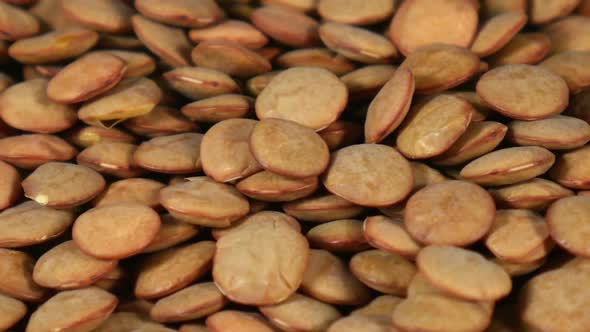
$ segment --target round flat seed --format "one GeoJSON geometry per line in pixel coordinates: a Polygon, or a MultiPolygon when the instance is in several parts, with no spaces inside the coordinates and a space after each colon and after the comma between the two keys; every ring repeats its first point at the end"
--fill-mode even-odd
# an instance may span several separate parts
{"type": "Polygon", "coordinates": [[[159,191],[166,186],[162,183],[154,180],[142,178],[132,178],[117,181],[110,184],[108,187],[94,202],[95,207],[99,207],[109,205],[121,203],[136,203],[145,205],[156,209],[159,205],[159,191]]]}
{"type": "Polygon", "coordinates": [[[314,10],[317,6],[316,1],[312,0],[262,0],[261,2],[264,4],[272,4],[281,5],[295,9],[304,12],[308,12],[314,10]]]}
{"type": "MultiPolygon", "coordinates": [[[[130,317],[131,318],[140,318],[145,321],[149,321],[149,313],[154,304],[154,303],[141,299],[128,299],[123,301],[118,305],[117,310],[118,312],[112,314],[107,321],[111,321],[111,318],[115,318],[114,320],[126,321],[125,320],[131,321],[130,317]],[[118,316],[121,311],[126,313],[133,314],[134,317],[129,316],[125,317],[118,316]],[[123,317],[125,319],[119,319],[123,317]]],[[[105,324],[106,327],[110,324],[105,324]]]]}
{"type": "Polygon", "coordinates": [[[485,240],[486,247],[497,257],[505,261],[509,261],[518,262],[525,258],[545,242],[549,236],[548,228],[543,217],[529,210],[498,210],[493,225],[485,240]]]}
{"type": "Polygon", "coordinates": [[[64,233],[73,222],[75,217],[73,212],[68,210],[59,210],[43,206],[35,202],[28,201],[3,211],[0,215],[0,247],[7,248],[12,248],[28,246],[48,241],[64,233]]]}
{"type": "Polygon", "coordinates": [[[115,128],[108,128],[87,126],[74,129],[66,134],[67,140],[80,147],[85,148],[94,144],[102,142],[112,142],[135,143],[135,137],[128,133],[115,128]]]}
{"type": "Polygon", "coordinates": [[[275,330],[264,320],[256,314],[249,313],[231,310],[227,310],[225,311],[221,311],[210,316],[206,320],[206,325],[210,331],[219,332],[229,332],[239,330],[245,332],[271,332],[275,330]]]}
{"type": "Polygon", "coordinates": [[[331,192],[347,200],[360,205],[377,207],[392,205],[404,199],[412,189],[414,178],[409,162],[394,149],[384,145],[368,144],[363,144],[346,147],[337,151],[332,154],[331,163],[323,179],[324,186],[331,192]]]}
{"type": "Polygon", "coordinates": [[[273,61],[275,59],[285,51],[283,49],[276,46],[269,46],[267,47],[262,48],[256,50],[257,53],[269,61],[273,61]]]}
{"type": "Polygon", "coordinates": [[[214,40],[200,43],[192,52],[191,56],[194,63],[202,67],[208,68],[220,71],[229,75],[241,78],[247,78],[267,72],[272,69],[271,65],[268,60],[253,51],[233,42],[214,40]]]}
{"type": "Polygon", "coordinates": [[[247,177],[264,169],[258,162],[250,150],[249,140],[251,133],[257,122],[250,119],[228,119],[220,122],[211,127],[205,134],[202,141],[200,154],[203,171],[209,176],[215,180],[221,182],[227,182],[247,177]]]}
{"type": "Polygon", "coordinates": [[[167,64],[173,67],[187,66],[191,65],[189,60],[192,47],[185,33],[182,29],[171,27],[151,20],[141,15],[135,15],[131,18],[134,31],[137,36],[145,45],[148,49],[158,56],[167,64]]]}
{"type": "Polygon", "coordinates": [[[335,195],[329,194],[324,194],[317,196],[304,198],[296,201],[283,204],[283,210],[288,214],[300,220],[311,222],[323,222],[341,219],[352,218],[362,213],[364,208],[335,195]]]}
{"type": "Polygon", "coordinates": [[[22,302],[18,300],[5,295],[0,295],[0,313],[3,313],[0,317],[0,329],[7,330],[21,320],[26,314],[27,310],[27,306],[22,302]]]}
{"type": "Polygon", "coordinates": [[[428,244],[441,244],[463,246],[471,244],[482,238],[488,231],[493,223],[495,211],[495,205],[490,195],[480,187],[472,183],[460,181],[446,181],[441,183],[430,185],[420,190],[408,200],[404,214],[404,222],[407,230],[415,240],[428,244]]]}
{"type": "Polygon", "coordinates": [[[411,109],[400,129],[396,141],[399,151],[407,157],[413,159],[422,159],[440,155],[449,149],[461,136],[467,129],[471,120],[473,107],[466,101],[462,98],[450,95],[440,95],[421,103],[419,103],[411,109]]]}
{"type": "Polygon", "coordinates": [[[85,253],[101,259],[122,259],[136,254],[144,249],[154,239],[160,228],[160,219],[156,212],[146,206],[135,203],[121,203],[123,204],[109,205],[90,209],[79,216],[73,226],[72,235],[79,248],[85,253]]]}
{"type": "Polygon", "coordinates": [[[127,68],[125,61],[114,55],[102,52],[96,52],[85,55],[67,66],[56,75],[51,80],[47,86],[47,96],[54,101],[63,104],[69,104],[76,103],[88,100],[109,90],[115,86],[123,77],[127,68]],[[80,80],[81,75],[86,79],[80,80]]]}
{"type": "Polygon", "coordinates": [[[462,298],[477,301],[491,301],[499,299],[507,295],[510,291],[512,286],[511,279],[501,267],[475,252],[456,247],[435,245],[424,248],[417,257],[417,265],[421,273],[436,287],[462,298]]]}
{"type": "Polygon", "coordinates": [[[128,281],[128,276],[127,271],[123,270],[118,264],[116,267],[93,284],[95,286],[107,291],[111,292],[115,291],[119,291],[124,288],[124,283],[128,281]]]}
{"type": "Polygon", "coordinates": [[[555,163],[555,156],[551,152],[544,148],[535,146],[526,146],[509,148],[493,151],[474,160],[465,166],[461,171],[460,175],[463,179],[483,185],[490,185],[494,186],[512,184],[531,179],[546,172],[555,163]]]}
{"type": "Polygon", "coordinates": [[[213,282],[207,282],[190,286],[157,301],[150,311],[150,316],[155,320],[159,322],[176,322],[196,319],[210,315],[221,310],[227,302],[224,296],[213,282]]]}
{"type": "Polygon", "coordinates": [[[246,196],[263,201],[277,202],[290,201],[305,197],[316,191],[319,185],[318,177],[302,178],[291,178],[267,171],[263,171],[252,175],[242,180],[236,184],[236,189],[246,196]]]}
{"type": "Polygon", "coordinates": [[[211,265],[215,251],[215,242],[209,241],[202,241],[168,249],[146,256],[140,265],[137,279],[134,290],[135,296],[142,299],[154,299],[163,297],[173,293],[189,285],[206,273],[210,271],[211,265]]]}
{"type": "Polygon", "coordinates": [[[322,250],[310,250],[308,263],[301,286],[301,290],[316,299],[326,303],[341,305],[355,305],[364,304],[370,300],[370,290],[353,275],[342,260],[328,251],[322,250]]]}
{"type": "Polygon", "coordinates": [[[415,88],[415,82],[413,74],[410,70],[403,68],[399,68],[394,73],[390,80],[383,86],[369,106],[367,113],[364,130],[366,143],[377,143],[383,140],[397,128],[406,116],[411,104],[415,88]]]}
{"type": "Polygon", "coordinates": [[[424,295],[438,295],[447,297],[450,294],[447,294],[442,290],[436,287],[425,277],[423,273],[417,272],[414,276],[407,290],[407,298],[413,298],[424,295]]]}
{"type": "Polygon", "coordinates": [[[41,286],[49,288],[60,289],[69,289],[86,287],[101,279],[115,268],[117,264],[117,260],[102,260],[87,255],[80,250],[73,241],[66,241],[54,247],[45,253],[37,260],[33,273],[33,280],[41,286]]]}
{"type": "Polygon", "coordinates": [[[508,130],[508,127],[498,122],[490,121],[471,122],[464,134],[444,153],[436,158],[434,162],[438,165],[447,166],[458,165],[483,155],[494,150],[503,140],[508,130]]]}
{"type": "Polygon", "coordinates": [[[334,122],[327,127],[318,132],[318,133],[326,143],[331,151],[357,143],[363,135],[363,128],[359,123],[338,120],[334,122]]]}
{"type": "Polygon", "coordinates": [[[549,174],[552,179],[565,187],[573,189],[590,189],[590,173],[588,173],[588,160],[590,160],[590,146],[585,146],[578,149],[562,154],[557,160],[554,167],[551,170],[549,174]]]}
{"type": "Polygon", "coordinates": [[[559,20],[544,27],[543,31],[550,38],[552,46],[552,51],[555,53],[569,51],[586,51],[590,50],[590,38],[588,38],[588,33],[590,30],[590,18],[582,16],[572,15],[559,20]]]}
{"type": "Polygon", "coordinates": [[[150,137],[155,137],[198,131],[198,126],[184,116],[176,109],[165,106],[155,106],[149,113],[126,120],[123,125],[132,132],[139,135],[150,137]]]}
{"type": "Polygon", "coordinates": [[[229,93],[239,92],[240,88],[236,82],[228,75],[223,72],[213,69],[198,67],[179,67],[162,75],[172,88],[187,97],[195,100],[229,93]]]}
{"type": "Polygon", "coordinates": [[[220,20],[225,16],[223,11],[214,0],[140,0],[135,2],[135,6],[138,11],[144,15],[158,21],[176,26],[197,28],[210,25],[220,20]]]}
{"type": "Polygon", "coordinates": [[[102,142],[90,146],[78,154],[77,159],[78,164],[91,168],[99,172],[121,178],[135,177],[144,172],[134,163],[133,156],[137,149],[137,146],[133,144],[120,142],[102,142]]]}
{"type": "Polygon", "coordinates": [[[575,196],[561,199],[552,204],[548,210],[546,216],[551,236],[558,244],[568,251],[576,255],[590,257],[590,251],[587,245],[587,236],[590,223],[588,212],[590,209],[590,197],[584,196],[575,196]]]}
{"type": "Polygon", "coordinates": [[[0,39],[13,41],[29,37],[38,34],[41,29],[39,22],[33,15],[24,9],[13,6],[5,2],[0,4],[0,39]]]}
{"type": "Polygon", "coordinates": [[[61,4],[65,15],[77,23],[83,26],[93,30],[112,33],[121,33],[131,31],[131,23],[130,19],[134,12],[131,8],[121,1],[117,0],[98,1],[80,0],[65,1],[61,4]]]}
{"type": "Polygon", "coordinates": [[[552,43],[550,39],[546,34],[540,33],[519,33],[514,36],[509,43],[489,58],[488,59],[493,66],[497,66],[513,64],[536,64],[543,60],[550,52],[552,43]]]}
{"type": "Polygon", "coordinates": [[[231,225],[231,223],[246,215],[249,211],[249,202],[236,189],[229,185],[216,182],[207,177],[192,177],[189,182],[181,183],[164,188],[160,192],[160,202],[172,215],[180,220],[194,224],[212,227],[226,227],[231,225]]]}
{"type": "Polygon", "coordinates": [[[323,331],[327,329],[331,323],[335,321],[341,317],[340,313],[332,306],[303,295],[295,293],[284,301],[278,304],[260,307],[260,311],[277,327],[287,331],[300,331],[304,332],[319,331],[323,331]],[[305,320],[300,318],[305,316],[305,320]]]}
{"type": "Polygon", "coordinates": [[[82,106],[78,112],[79,119],[88,124],[93,125],[101,125],[103,121],[115,120],[119,121],[149,113],[162,99],[162,91],[155,82],[146,78],[140,77],[126,79],[122,81],[106,93],[95,100],[90,101],[82,106]]]}
{"type": "Polygon", "coordinates": [[[389,252],[411,258],[416,256],[421,249],[421,245],[414,240],[405,228],[402,220],[398,220],[385,216],[372,216],[365,219],[363,227],[364,235],[368,243],[374,247],[389,252]]]}
{"type": "Polygon", "coordinates": [[[114,34],[102,33],[100,37],[98,45],[103,48],[107,48],[127,50],[132,50],[141,49],[143,46],[142,42],[135,36],[127,35],[118,35],[114,34]]]}
{"type": "Polygon", "coordinates": [[[30,134],[28,135],[22,135],[12,136],[0,139],[0,160],[3,160],[17,167],[28,169],[33,169],[45,163],[53,161],[66,161],[75,157],[78,151],[64,140],[56,136],[41,134],[30,134]]]}
{"type": "Polygon", "coordinates": [[[249,23],[242,21],[229,19],[213,26],[198,29],[194,29],[189,32],[189,39],[195,43],[214,40],[224,40],[240,44],[245,47],[253,49],[258,49],[265,46],[269,41],[265,34],[249,23]]]}
{"type": "Polygon", "coordinates": [[[545,264],[546,260],[543,258],[539,260],[531,262],[523,263],[516,263],[504,261],[496,258],[494,262],[500,266],[512,277],[517,277],[521,276],[526,275],[535,271],[545,264]]]}
{"type": "Polygon", "coordinates": [[[540,66],[549,70],[562,77],[567,83],[571,93],[577,93],[590,86],[590,72],[589,68],[590,64],[590,51],[570,51],[556,54],[543,61],[540,66]]]}
{"type": "MultiPolygon", "coordinates": [[[[150,332],[175,332],[176,330],[167,328],[163,325],[153,322],[145,315],[133,312],[115,312],[106,319],[98,328],[92,331],[99,332],[107,332],[130,331],[136,330],[150,332]]],[[[208,330],[202,331],[197,330],[197,332],[209,332],[208,330]]],[[[191,329],[186,331],[191,332],[191,329]]]]}
{"type": "Polygon", "coordinates": [[[33,281],[32,275],[35,262],[34,258],[28,254],[18,251],[6,249],[0,249],[0,292],[24,301],[38,302],[45,298],[46,294],[46,290],[38,285],[33,281]]]}
{"type": "Polygon", "coordinates": [[[555,242],[550,238],[545,241],[535,248],[527,255],[513,261],[523,264],[538,262],[545,259],[551,252],[555,246],[555,242]]]}
{"type": "Polygon", "coordinates": [[[181,108],[181,112],[193,121],[208,123],[215,123],[229,119],[246,117],[250,112],[253,107],[254,101],[252,98],[243,95],[235,94],[226,94],[203,99],[185,105],[181,108]]]}
{"type": "Polygon", "coordinates": [[[418,48],[429,44],[440,43],[468,47],[471,43],[477,31],[478,19],[477,8],[471,0],[455,0],[451,1],[443,0],[413,0],[402,3],[396,13],[389,29],[389,36],[398,48],[404,55],[408,55],[418,48]]]}
{"type": "Polygon", "coordinates": [[[418,48],[411,53],[407,57],[400,67],[410,70],[414,76],[416,92],[426,94],[434,93],[444,91],[459,85],[478,73],[480,65],[480,59],[473,53],[465,48],[457,46],[444,44],[432,44],[418,48]]]}
{"type": "Polygon", "coordinates": [[[320,0],[317,5],[318,12],[323,19],[330,21],[356,25],[368,25],[384,21],[391,17],[396,7],[396,2],[389,0],[379,0],[368,2],[360,0],[347,0],[343,1],[333,0],[320,0]]]}
{"type": "Polygon", "coordinates": [[[106,183],[102,176],[90,168],[74,164],[55,162],[49,162],[40,166],[23,181],[22,184],[26,197],[30,198],[42,205],[59,208],[68,208],[81,205],[89,201],[98,195],[104,190],[106,183]]]}
{"type": "Polygon", "coordinates": [[[541,0],[530,0],[530,20],[532,24],[544,24],[559,18],[564,17],[571,13],[577,7],[581,0],[569,0],[549,1],[549,2],[541,0]]]}
{"type": "Polygon", "coordinates": [[[590,139],[590,125],[582,120],[572,117],[558,115],[547,119],[531,121],[513,121],[508,124],[509,131],[507,136],[510,141],[519,145],[535,145],[547,148],[553,150],[572,149],[580,147],[586,144],[590,139]]]}
{"type": "Polygon", "coordinates": [[[527,22],[527,15],[522,12],[514,12],[510,11],[493,16],[484,23],[471,46],[471,51],[480,57],[486,57],[502,48],[524,27],[527,22]]]}
{"type": "Polygon", "coordinates": [[[183,242],[195,236],[199,233],[199,227],[180,221],[168,214],[166,214],[161,216],[161,221],[162,223],[159,231],[148,247],[145,248],[143,252],[146,253],[163,250],[183,242]]]}
{"type": "Polygon", "coordinates": [[[352,257],[349,264],[351,272],[361,281],[366,285],[382,293],[400,296],[405,296],[409,284],[416,272],[416,268],[413,263],[400,256],[380,250],[369,250],[357,254],[352,257]]]}
{"type": "Polygon", "coordinates": [[[124,270],[118,266],[117,267],[100,279],[93,284],[95,286],[110,292],[116,291],[120,291],[125,285],[129,278],[127,271],[124,270]]]}
{"type": "Polygon", "coordinates": [[[11,57],[22,63],[35,64],[42,64],[62,61],[76,57],[92,48],[98,41],[99,35],[95,32],[90,30],[79,28],[68,28],[66,29],[53,31],[41,35],[20,40],[12,44],[8,51],[11,57]]]}
{"type": "Polygon", "coordinates": [[[393,324],[395,328],[402,329],[408,331],[438,332],[451,331],[459,332],[480,331],[484,330],[489,325],[491,316],[479,303],[470,302],[438,295],[422,295],[402,301],[397,307],[393,315],[393,324]]]}
{"type": "Polygon", "coordinates": [[[38,307],[36,311],[32,314],[25,331],[31,332],[56,331],[92,331],[108,318],[117,305],[118,301],[117,297],[105,291],[95,287],[60,292],[38,307]]]}
{"type": "Polygon", "coordinates": [[[34,79],[13,85],[4,91],[0,97],[0,116],[9,126],[21,130],[44,134],[56,133],[72,127],[76,123],[78,119],[74,109],[69,106],[56,103],[50,100],[46,93],[48,82],[43,79],[34,79]]]}
{"type": "MultiPolygon", "coordinates": [[[[36,66],[32,67],[37,74],[47,78],[51,78],[53,77],[62,70],[66,66],[58,65],[34,65],[36,66]]],[[[26,73],[24,69],[23,68],[23,75],[24,77],[26,73]]],[[[30,67],[33,65],[28,65],[26,66],[30,67]]]]}
{"type": "Polygon", "coordinates": [[[309,246],[306,239],[296,230],[286,223],[275,220],[267,220],[264,214],[253,215],[256,219],[245,223],[218,240],[213,267],[213,277],[217,286],[231,300],[235,302],[252,305],[269,305],[278,303],[284,300],[296,291],[302,281],[308,259],[309,246]]]}
{"type": "Polygon", "coordinates": [[[341,219],[315,226],[309,230],[306,236],[308,240],[313,247],[328,250],[334,252],[356,252],[367,247],[363,232],[363,224],[360,220],[350,219],[341,219]]]}
{"type": "Polygon", "coordinates": [[[7,208],[11,206],[20,198],[22,194],[21,183],[21,177],[17,170],[12,166],[0,160],[0,211],[7,208]]]}
{"type": "Polygon", "coordinates": [[[66,16],[61,5],[61,1],[57,0],[43,0],[41,1],[34,1],[37,3],[30,8],[30,13],[36,16],[45,23],[50,28],[57,30],[61,30],[73,27],[78,27],[78,25],[66,16]]]}
{"type": "Polygon", "coordinates": [[[590,323],[590,319],[583,310],[584,306],[590,302],[590,293],[585,286],[590,279],[590,269],[588,259],[576,258],[561,268],[542,273],[531,279],[524,287],[521,292],[520,318],[529,326],[537,330],[583,332],[590,323]]]}
{"type": "MultiPolygon", "coordinates": [[[[389,65],[369,65],[350,72],[340,77],[341,81],[347,86],[351,100],[360,100],[374,97],[392,78],[396,70],[396,67],[389,65]]],[[[400,76],[404,76],[401,73],[400,76]]]]}
{"type": "Polygon", "coordinates": [[[283,6],[263,6],[253,12],[251,18],[254,25],[264,33],[281,43],[294,47],[308,47],[317,45],[319,41],[318,30],[319,24],[312,18],[302,13],[283,6]]]}
{"type": "MultiPolygon", "coordinates": [[[[426,278],[424,274],[418,271],[415,275],[410,284],[408,288],[408,298],[417,298],[415,297],[434,295],[452,299],[461,300],[454,295],[444,291],[443,289],[439,288],[426,278]]],[[[479,304],[483,309],[487,310],[490,315],[493,312],[495,303],[492,301],[470,301],[470,302],[479,304]]]]}
{"type": "Polygon", "coordinates": [[[395,296],[387,295],[382,295],[375,298],[368,304],[362,307],[351,312],[351,315],[357,315],[373,317],[381,317],[385,318],[389,320],[395,309],[403,299],[399,297],[395,296]]]}
{"type": "Polygon", "coordinates": [[[295,122],[279,119],[264,119],[257,123],[251,133],[249,141],[252,153],[256,159],[264,168],[280,175],[298,178],[303,178],[316,176],[324,172],[328,165],[329,159],[329,151],[327,145],[317,133],[313,130],[295,122]]]}
{"type": "Polygon", "coordinates": [[[212,236],[217,240],[224,236],[230,232],[240,227],[244,224],[248,222],[263,220],[268,223],[273,222],[279,222],[284,223],[298,232],[301,232],[301,224],[294,218],[280,212],[270,211],[262,211],[262,209],[258,211],[251,209],[251,214],[248,216],[237,221],[229,227],[213,229],[211,232],[212,236]]]}
{"type": "Polygon", "coordinates": [[[156,137],[144,142],[139,146],[134,155],[134,161],[138,166],[154,172],[177,174],[185,174],[197,172],[201,169],[200,164],[200,147],[203,135],[196,133],[185,133],[173,135],[156,137]]]}
{"type": "Polygon", "coordinates": [[[254,96],[258,96],[262,91],[270,82],[274,77],[280,73],[280,70],[276,70],[258,75],[247,80],[246,85],[247,91],[250,95],[254,96]]]}
{"type": "Polygon", "coordinates": [[[388,39],[381,35],[368,30],[341,23],[329,22],[321,25],[318,31],[321,39],[328,48],[351,60],[369,64],[380,63],[386,63],[399,56],[398,52],[394,46],[388,39]]]}
{"type": "Polygon", "coordinates": [[[316,67],[325,69],[337,75],[343,75],[355,69],[355,64],[345,58],[330,50],[325,48],[307,48],[305,49],[298,49],[287,52],[277,57],[276,62],[279,66],[284,68],[299,67],[316,67]]]}
{"type": "Polygon", "coordinates": [[[568,105],[569,90],[565,81],[560,77],[546,69],[539,67],[527,65],[507,65],[492,70],[483,75],[478,82],[476,89],[479,96],[486,103],[499,112],[514,119],[527,120],[543,119],[555,114],[561,113],[568,105]]]}
{"type": "Polygon", "coordinates": [[[95,53],[104,53],[113,55],[123,60],[127,65],[127,69],[122,77],[126,77],[124,78],[147,76],[155,71],[156,67],[155,60],[149,55],[145,53],[141,52],[137,52],[122,50],[108,50],[106,51],[98,51],[95,53]]]}
{"type": "Polygon", "coordinates": [[[340,319],[333,323],[327,331],[328,332],[352,332],[356,331],[373,332],[396,332],[396,329],[391,324],[391,319],[387,318],[371,316],[357,315],[352,315],[340,319]]]}
{"type": "Polygon", "coordinates": [[[324,69],[307,67],[287,69],[277,75],[256,99],[256,114],[260,119],[275,118],[293,121],[316,130],[323,129],[336,120],[344,109],[348,99],[348,95],[346,87],[335,75],[324,69]]]}
{"type": "Polygon", "coordinates": [[[547,205],[558,199],[575,195],[572,191],[567,189],[556,183],[551,181],[539,178],[536,178],[531,180],[499,188],[488,190],[498,205],[507,208],[540,210],[545,209],[547,205]]]}
{"type": "Polygon", "coordinates": [[[481,1],[482,9],[488,18],[493,16],[508,12],[516,12],[527,13],[527,0],[485,0],[481,1]]]}

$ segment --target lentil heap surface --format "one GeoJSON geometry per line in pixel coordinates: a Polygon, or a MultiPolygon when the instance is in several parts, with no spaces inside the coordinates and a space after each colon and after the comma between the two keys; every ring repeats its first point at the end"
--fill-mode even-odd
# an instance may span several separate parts
{"type": "Polygon", "coordinates": [[[51,332],[325,332],[589,332],[590,324],[590,0],[0,0],[0,331],[51,332]]]}

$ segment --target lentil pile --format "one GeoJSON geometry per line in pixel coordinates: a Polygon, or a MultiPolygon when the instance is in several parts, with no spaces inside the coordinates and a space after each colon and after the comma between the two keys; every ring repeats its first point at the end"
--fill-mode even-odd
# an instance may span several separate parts
{"type": "Polygon", "coordinates": [[[590,332],[590,43],[590,0],[9,0],[0,0],[0,330],[16,332],[270,332],[590,332]]]}

